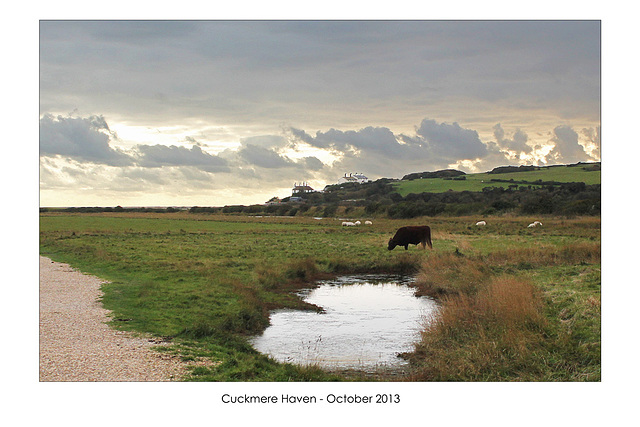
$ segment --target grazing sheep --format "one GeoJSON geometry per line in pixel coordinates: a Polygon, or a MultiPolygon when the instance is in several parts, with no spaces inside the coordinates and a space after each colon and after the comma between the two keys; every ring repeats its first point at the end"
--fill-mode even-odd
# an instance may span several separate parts
{"type": "Polygon", "coordinates": [[[360,221],[356,221],[355,224],[357,226],[361,225],[361,222],[360,221]]]}
{"type": "Polygon", "coordinates": [[[351,222],[344,221],[346,222],[342,222],[342,226],[355,226],[355,223],[351,222]]]}
{"type": "Polygon", "coordinates": [[[367,220],[364,224],[367,225],[372,225],[372,222],[367,220]]]}
{"type": "Polygon", "coordinates": [[[480,221],[476,223],[476,226],[486,226],[486,222],[484,221],[480,221]]]}
{"type": "Polygon", "coordinates": [[[542,223],[539,221],[534,221],[533,225],[534,224],[537,226],[542,226],[542,223]]]}

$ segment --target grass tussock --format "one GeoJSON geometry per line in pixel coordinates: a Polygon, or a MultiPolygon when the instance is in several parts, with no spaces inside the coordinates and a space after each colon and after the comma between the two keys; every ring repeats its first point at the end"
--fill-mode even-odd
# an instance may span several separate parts
{"type": "Polygon", "coordinates": [[[446,295],[467,295],[474,294],[481,287],[488,277],[488,270],[485,264],[478,260],[454,254],[441,254],[430,257],[423,262],[415,284],[418,290],[417,294],[438,297],[446,295]]]}
{"type": "Polygon", "coordinates": [[[600,246],[592,243],[573,243],[555,248],[537,247],[511,250],[472,257],[442,254],[431,257],[423,263],[417,284],[422,294],[436,296],[440,302],[439,314],[428,322],[414,353],[408,356],[415,368],[409,379],[420,381],[477,381],[598,380],[600,369],[600,309],[599,276],[600,246]],[[557,275],[558,284],[541,287],[532,283],[531,269],[557,275]]]}
{"type": "Polygon", "coordinates": [[[516,378],[524,379],[535,374],[527,371],[534,365],[529,362],[533,356],[532,349],[538,347],[542,336],[538,333],[545,325],[546,321],[542,311],[543,304],[540,293],[531,283],[511,277],[497,277],[483,283],[474,294],[449,295],[442,300],[439,316],[426,326],[422,339],[411,358],[417,367],[411,379],[422,381],[458,381],[465,380],[486,381],[516,378]]]}

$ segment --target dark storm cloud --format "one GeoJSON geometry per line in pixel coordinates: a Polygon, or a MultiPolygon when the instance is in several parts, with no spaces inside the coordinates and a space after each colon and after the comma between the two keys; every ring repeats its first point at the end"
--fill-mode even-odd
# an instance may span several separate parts
{"type": "Polygon", "coordinates": [[[40,154],[52,156],[58,155],[65,156],[79,160],[114,166],[124,166],[133,164],[133,159],[128,155],[110,146],[110,139],[114,136],[102,116],[93,116],[86,118],[63,117],[46,114],[40,120],[39,136],[40,142],[40,154]]]}

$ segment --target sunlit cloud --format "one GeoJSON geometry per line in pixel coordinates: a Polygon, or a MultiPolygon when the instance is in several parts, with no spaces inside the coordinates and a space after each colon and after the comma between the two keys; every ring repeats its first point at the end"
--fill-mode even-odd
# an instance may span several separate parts
{"type": "Polygon", "coordinates": [[[600,23],[596,21],[74,21],[41,21],[40,26],[40,111],[41,201],[43,205],[137,204],[204,205],[264,202],[273,195],[286,196],[294,182],[308,181],[318,188],[336,182],[344,173],[361,172],[373,179],[401,177],[409,173],[453,167],[468,171],[483,171],[506,164],[549,164],[600,159],[600,23]]]}

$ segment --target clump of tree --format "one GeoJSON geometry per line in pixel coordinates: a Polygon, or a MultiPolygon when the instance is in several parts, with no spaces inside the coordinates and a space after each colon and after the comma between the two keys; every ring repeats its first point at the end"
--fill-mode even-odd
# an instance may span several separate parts
{"type": "Polygon", "coordinates": [[[497,167],[486,173],[491,174],[498,174],[518,172],[524,172],[540,170],[540,167],[534,166],[530,166],[523,165],[519,166],[503,166],[497,167]]]}
{"type": "Polygon", "coordinates": [[[433,172],[427,172],[413,173],[403,176],[402,180],[426,179],[433,178],[444,178],[444,179],[457,177],[463,175],[467,175],[463,172],[458,170],[450,169],[444,169],[446,170],[441,170],[433,172]]]}
{"type": "Polygon", "coordinates": [[[482,192],[472,192],[468,191],[456,192],[410,194],[403,198],[395,198],[396,202],[387,208],[387,215],[391,218],[412,218],[422,216],[448,215],[452,216],[477,214],[484,215],[499,214],[508,212],[523,215],[540,214],[563,215],[569,216],[580,215],[599,215],[601,211],[600,185],[587,185],[583,183],[561,183],[557,185],[550,185],[539,187],[529,185],[525,186],[512,185],[507,188],[499,187],[485,187],[482,192]]]}

